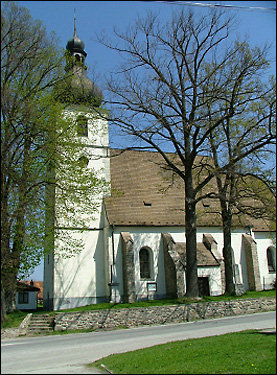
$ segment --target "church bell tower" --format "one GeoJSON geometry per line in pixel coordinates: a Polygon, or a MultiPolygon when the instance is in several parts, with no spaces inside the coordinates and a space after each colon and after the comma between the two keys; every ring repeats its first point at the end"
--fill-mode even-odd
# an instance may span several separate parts
{"type": "MultiPolygon", "coordinates": [[[[106,301],[109,293],[108,282],[107,256],[105,248],[105,218],[103,212],[103,198],[105,193],[92,193],[91,199],[97,204],[92,209],[93,214],[86,221],[85,229],[81,227],[74,228],[74,235],[71,227],[63,228],[64,232],[74,237],[75,243],[81,240],[84,246],[81,252],[68,258],[57,257],[57,246],[62,247],[62,240],[57,240],[55,236],[49,241],[44,263],[44,307],[50,310],[64,309],[106,301]]],[[[87,55],[84,42],[77,36],[76,27],[76,20],[74,16],[74,28],[73,37],[66,43],[66,62],[64,79],[58,85],[56,100],[63,104],[63,115],[65,119],[69,120],[75,130],[76,139],[83,145],[86,156],[85,167],[93,169],[98,177],[109,183],[110,179],[109,144],[107,112],[102,107],[103,94],[93,81],[87,77],[87,68],[85,64],[87,55]]],[[[57,192],[52,188],[46,197],[46,202],[53,201],[51,208],[54,216],[57,215],[57,192]]],[[[54,234],[56,229],[56,221],[51,216],[47,217],[46,211],[46,228],[52,226],[54,234]]],[[[76,212],[82,212],[82,201],[76,208],[76,212]]],[[[74,247],[71,251],[74,255],[74,247]]]]}

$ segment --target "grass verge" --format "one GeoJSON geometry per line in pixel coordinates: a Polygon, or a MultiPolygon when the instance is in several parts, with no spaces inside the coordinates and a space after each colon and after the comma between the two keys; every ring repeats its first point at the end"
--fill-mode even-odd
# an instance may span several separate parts
{"type": "MultiPolygon", "coordinates": [[[[276,296],[276,290],[258,291],[248,291],[241,296],[222,295],[220,296],[207,296],[200,299],[186,298],[186,297],[178,299],[167,299],[148,301],[143,301],[132,303],[105,303],[89,305],[70,309],[63,310],[59,310],[59,312],[71,312],[86,311],[106,309],[132,308],[139,307],[146,307],[167,305],[190,304],[188,303],[203,302],[222,301],[231,300],[245,298],[253,298],[272,297],[276,296]]],[[[41,306],[37,311],[22,311],[18,310],[14,312],[7,315],[7,321],[2,324],[1,328],[19,327],[19,326],[26,315],[30,312],[34,314],[39,314],[48,313],[51,315],[55,315],[55,311],[44,311],[41,306]]]]}
{"type": "Polygon", "coordinates": [[[205,296],[200,299],[190,298],[186,297],[177,299],[166,299],[146,301],[142,301],[131,303],[103,303],[84,306],[70,309],[60,310],[58,311],[61,312],[88,311],[92,310],[109,309],[132,308],[137,307],[147,307],[154,306],[171,305],[186,304],[203,302],[222,301],[238,299],[247,298],[253,298],[272,297],[276,296],[276,290],[268,290],[266,291],[248,291],[241,296],[226,295],[214,296],[205,296]]]}
{"type": "Polygon", "coordinates": [[[256,330],[245,331],[217,336],[173,342],[148,348],[125,353],[108,356],[89,365],[102,369],[101,363],[114,373],[119,374],[276,374],[276,335],[269,335],[263,334],[256,330]]]}
{"type": "MultiPolygon", "coordinates": [[[[260,292],[254,291],[248,291],[241,296],[237,296],[229,295],[224,294],[220,296],[210,296],[202,297],[201,299],[197,298],[188,298],[188,297],[172,299],[164,299],[149,301],[142,301],[130,303],[100,303],[92,305],[77,307],[71,309],[61,310],[58,312],[83,311],[115,309],[131,309],[135,307],[149,307],[154,306],[175,305],[179,305],[199,302],[226,301],[232,300],[234,299],[249,298],[276,297],[276,290],[264,290],[260,292]]],[[[50,314],[54,314],[56,312],[50,312],[50,314]]],[[[43,311],[38,312],[42,313],[43,311]]]]}
{"type": "Polygon", "coordinates": [[[7,320],[1,324],[1,329],[10,328],[18,328],[28,313],[29,312],[18,310],[14,311],[14,312],[7,314],[7,320]]]}

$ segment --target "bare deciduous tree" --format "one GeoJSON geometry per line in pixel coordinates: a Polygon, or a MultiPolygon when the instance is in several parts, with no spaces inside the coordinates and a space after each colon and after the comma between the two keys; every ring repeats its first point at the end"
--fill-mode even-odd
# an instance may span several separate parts
{"type": "MultiPolygon", "coordinates": [[[[251,97],[251,103],[263,102],[263,95],[269,94],[266,89],[253,90],[253,85],[249,82],[267,69],[266,49],[252,48],[244,41],[233,41],[230,36],[233,20],[224,13],[212,10],[209,14],[199,17],[190,12],[181,11],[174,14],[170,22],[162,25],[157,16],[150,14],[144,19],[138,19],[135,25],[123,33],[115,31],[117,42],[109,42],[104,36],[99,36],[99,42],[116,51],[125,58],[120,70],[109,78],[107,88],[110,92],[111,124],[119,127],[123,133],[133,136],[136,141],[141,141],[140,145],[155,150],[161,154],[166,165],[184,181],[185,197],[186,258],[186,296],[198,296],[196,245],[197,203],[203,198],[217,194],[217,190],[205,194],[203,189],[215,175],[230,169],[251,151],[250,145],[242,144],[247,148],[230,161],[227,156],[219,165],[208,163],[204,157],[201,165],[195,165],[197,155],[213,156],[209,141],[216,133],[220,133],[227,122],[234,118],[238,121],[244,118],[243,106],[247,105],[246,101],[251,97]],[[177,156],[176,163],[169,159],[165,150],[175,151],[177,156]]],[[[269,123],[263,122],[265,128],[264,143],[269,142],[274,136],[269,123]]],[[[214,147],[220,147],[220,143],[216,143],[214,147]]]]}

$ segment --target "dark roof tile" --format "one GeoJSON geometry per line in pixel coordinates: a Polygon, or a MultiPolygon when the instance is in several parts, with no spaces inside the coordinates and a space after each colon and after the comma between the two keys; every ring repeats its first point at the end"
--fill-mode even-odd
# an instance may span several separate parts
{"type": "MultiPolygon", "coordinates": [[[[221,265],[219,263],[212,254],[206,247],[203,243],[197,243],[197,265],[200,266],[217,266],[221,265]]],[[[176,245],[176,250],[180,256],[182,260],[183,263],[186,264],[186,243],[182,242],[177,242],[176,245]]]]}
{"type": "MultiPolygon", "coordinates": [[[[182,179],[171,171],[164,167],[164,163],[161,155],[157,152],[125,150],[111,149],[110,154],[112,196],[104,198],[109,222],[114,225],[143,226],[185,226],[185,216],[184,212],[185,204],[185,198],[184,183],[182,179]]],[[[204,204],[200,202],[197,206],[197,226],[222,226],[219,201],[215,199],[205,199],[204,204]]],[[[249,218],[244,215],[238,219],[237,215],[233,217],[233,226],[246,226],[251,224],[254,230],[258,230],[262,231],[267,230],[268,226],[264,220],[249,218]]],[[[215,181],[212,181],[206,186],[204,191],[209,191],[216,186],[215,181]]],[[[174,158],[175,154],[167,153],[168,158],[174,158]]]]}

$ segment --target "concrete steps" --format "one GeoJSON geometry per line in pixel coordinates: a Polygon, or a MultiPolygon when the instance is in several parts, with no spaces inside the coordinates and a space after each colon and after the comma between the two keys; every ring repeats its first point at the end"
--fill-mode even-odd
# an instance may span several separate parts
{"type": "Polygon", "coordinates": [[[50,314],[33,314],[30,321],[28,328],[28,332],[32,333],[37,332],[41,332],[52,331],[54,327],[54,317],[49,315],[50,314]]]}

